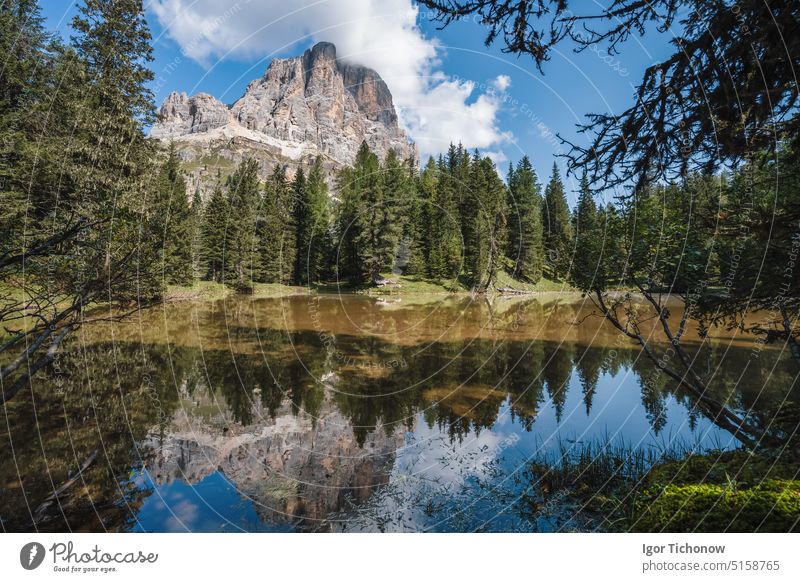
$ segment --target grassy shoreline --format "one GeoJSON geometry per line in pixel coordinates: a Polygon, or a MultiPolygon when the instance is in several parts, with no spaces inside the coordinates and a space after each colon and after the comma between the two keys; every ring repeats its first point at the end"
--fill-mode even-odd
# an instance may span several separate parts
{"type": "MultiPolygon", "coordinates": [[[[199,301],[215,301],[238,295],[243,297],[260,298],[282,297],[304,295],[315,293],[326,294],[351,294],[380,297],[393,296],[427,295],[457,296],[470,294],[471,290],[457,281],[442,282],[414,276],[394,276],[389,274],[385,277],[396,282],[382,287],[372,285],[354,286],[347,283],[326,283],[314,285],[308,287],[257,283],[253,284],[252,292],[245,294],[239,293],[231,286],[210,281],[200,281],[188,286],[169,285],[162,299],[166,302],[199,301]]],[[[494,288],[485,293],[490,296],[515,295],[531,295],[561,293],[580,294],[579,290],[566,284],[544,279],[534,284],[518,281],[503,273],[498,279],[494,288]]]]}

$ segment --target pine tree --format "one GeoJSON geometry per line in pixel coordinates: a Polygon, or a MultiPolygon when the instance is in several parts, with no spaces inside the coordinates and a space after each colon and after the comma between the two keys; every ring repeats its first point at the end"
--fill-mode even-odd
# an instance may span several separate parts
{"type": "Polygon", "coordinates": [[[455,196],[454,179],[444,158],[440,157],[435,167],[429,162],[422,181],[425,192],[433,190],[433,202],[429,206],[429,221],[426,225],[428,240],[428,273],[432,278],[448,281],[457,278],[462,267],[462,239],[459,206],[455,196]]]}
{"type": "Polygon", "coordinates": [[[480,162],[480,166],[484,174],[485,191],[482,199],[482,219],[485,223],[484,227],[486,235],[487,254],[485,272],[483,276],[482,291],[495,286],[497,272],[502,269],[505,263],[505,252],[507,248],[507,190],[497,171],[495,165],[489,157],[484,157],[480,162]]]}
{"type": "Polygon", "coordinates": [[[375,280],[381,273],[392,265],[399,241],[399,227],[393,219],[393,211],[386,202],[384,187],[384,175],[377,157],[369,148],[366,142],[362,142],[356,157],[355,165],[351,170],[340,175],[340,183],[343,195],[342,210],[339,231],[342,237],[343,265],[345,274],[353,284],[361,284],[375,280]]]}
{"type": "Polygon", "coordinates": [[[382,168],[383,182],[379,201],[375,203],[381,207],[379,246],[383,262],[382,270],[392,270],[398,272],[406,265],[410,251],[410,247],[415,244],[415,237],[411,223],[411,213],[414,207],[414,201],[411,170],[408,164],[399,158],[394,150],[389,150],[382,168]]]}
{"type": "Polygon", "coordinates": [[[586,173],[583,173],[581,180],[578,202],[573,215],[573,227],[575,239],[575,249],[573,266],[570,272],[570,279],[576,287],[586,290],[598,288],[595,278],[602,273],[601,262],[602,258],[603,226],[600,222],[597,209],[586,173]]]}
{"type": "Polygon", "coordinates": [[[302,231],[298,220],[298,256],[306,256],[304,269],[307,273],[307,280],[300,278],[299,283],[312,283],[321,281],[325,276],[331,276],[331,271],[326,262],[331,252],[331,228],[330,203],[327,183],[325,179],[321,158],[317,157],[311,168],[306,182],[304,204],[307,209],[307,220],[302,231]]]}
{"type": "Polygon", "coordinates": [[[384,253],[385,249],[382,244],[383,210],[383,176],[377,156],[370,151],[366,143],[362,143],[361,151],[357,159],[356,170],[356,185],[359,190],[359,206],[357,210],[356,221],[360,226],[358,231],[360,235],[355,241],[360,264],[362,269],[360,276],[361,283],[375,280],[386,267],[391,258],[386,257],[384,253]]]}
{"type": "Polygon", "coordinates": [[[260,186],[258,176],[258,163],[251,159],[244,159],[237,169],[228,179],[227,186],[228,213],[226,247],[224,259],[224,268],[225,282],[240,290],[249,290],[252,286],[254,264],[257,258],[256,219],[260,204],[260,186]]]}
{"type": "Polygon", "coordinates": [[[200,236],[200,261],[203,278],[217,282],[222,282],[224,278],[223,269],[226,249],[227,231],[227,226],[229,210],[228,202],[220,184],[217,184],[208,202],[204,208],[200,236]]]}
{"type": "Polygon", "coordinates": [[[335,223],[335,232],[337,241],[335,261],[335,275],[337,280],[346,280],[353,284],[361,283],[361,275],[362,269],[356,242],[360,237],[360,223],[357,219],[360,206],[361,192],[357,185],[355,168],[344,168],[337,174],[337,187],[341,201],[336,210],[335,223]]]}
{"type": "Polygon", "coordinates": [[[35,150],[31,146],[36,139],[42,139],[45,148],[50,141],[49,131],[43,135],[41,129],[36,127],[35,120],[41,119],[39,109],[48,96],[49,75],[56,64],[47,55],[58,48],[42,27],[44,21],[36,1],[16,0],[0,3],[0,52],[3,62],[0,78],[0,189],[0,258],[15,253],[26,246],[35,245],[40,235],[44,236],[49,226],[45,225],[40,234],[36,223],[47,216],[45,208],[52,202],[45,197],[40,208],[31,208],[31,195],[52,190],[50,185],[42,184],[42,166],[50,163],[50,150],[35,150]],[[25,218],[34,214],[32,223],[26,224],[25,218]]]}
{"type": "Polygon", "coordinates": [[[276,165],[263,191],[262,210],[259,214],[259,225],[257,230],[258,250],[258,257],[261,266],[259,280],[269,283],[292,283],[295,272],[297,231],[294,223],[295,207],[295,199],[291,184],[287,180],[285,169],[282,165],[276,165]]]}
{"type": "Polygon", "coordinates": [[[161,262],[165,282],[169,284],[188,285],[193,281],[192,252],[194,221],[193,213],[188,201],[185,182],[180,172],[180,162],[174,144],[170,143],[166,159],[159,174],[155,190],[155,203],[156,211],[153,216],[154,240],[159,241],[161,262]]]}
{"type": "Polygon", "coordinates": [[[201,260],[202,238],[202,228],[204,211],[202,198],[199,189],[195,189],[192,199],[191,208],[192,226],[191,241],[192,265],[193,277],[195,280],[202,277],[203,273],[201,260]]]}
{"type": "Polygon", "coordinates": [[[307,284],[311,280],[309,264],[309,254],[313,233],[313,210],[310,200],[310,195],[304,171],[299,167],[291,184],[292,195],[295,201],[292,211],[295,228],[296,238],[295,266],[293,276],[293,282],[300,284],[307,284]]]}
{"type": "Polygon", "coordinates": [[[412,157],[405,161],[408,169],[408,181],[406,189],[408,202],[402,211],[405,216],[403,223],[402,245],[405,249],[406,258],[405,259],[404,274],[411,275],[426,275],[426,237],[424,229],[428,221],[427,211],[430,200],[424,200],[420,197],[421,193],[419,186],[419,175],[415,159],[412,157]]]}
{"type": "MultiPolygon", "coordinates": [[[[479,288],[482,284],[487,265],[488,253],[486,224],[482,199],[486,191],[486,176],[481,165],[477,150],[468,164],[468,186],[461,196],[460,208],[462,237],[464,242],[464,267],[463,274],[468,284],[474,288],[479,288]]],[[[461,164],[457,164],[457,172],[461,164]]],[[[463,158],[469,160],[468,155],[463,158]]]]}
{"type": "Polygon", "coordinates": [[[94,241],[84,241],[86,246],[100,250],[93,257],[83,256],[89,260],[84,275],[94,269],[119,275],[114,284],[108,286],[116,296],[138,297],[161,294],[161,278],[157,268],[159,251],[158,242],[134,236],[129,228],[153,221],[157,207],[142,194],[155,186],[152,181],[156,144],[146,138],[142,126],[155,120],[153,96],[147,85],[154,77],[147,64],[153,60],[150,35],[141,0],[86,0],[72,21],[75,32],[72,42],[88,83],[83,87],[80,102],[73,105],[75,145],[64,155],[70,157],[75,171],[72,175],[76,191],[92,193],[90,204],[82,206],[95,220],[108,221],[113,227],[96,231],[94,241]],[[114,264],[129,257],[133,247],[138,267],[114,264]]]}
{"type": "Polygon", "coordinates": [[[414,205],[411,211],[410,226],[414,241],[406,269],[406,273],[414,275],[430,275],[433,269],[431,251],[434,246],[434,241],[438,234],[433,227],[436,222],[437,212],[436,205],[437,175],[436,162],[430,156],[425,167],[414,179],[414,205]]]}
{"type": "Polygon", "coordinates": [[[73,21],[73,47],[64,47],[43,33],[38,7],[31,1],[11,0],[0,3],[0,48],[4,57],[0,88],[0,280],[20,280],[26,291],[10,296],[0,290],[1,316],[24,312],[33,326],[0,345],[2,360],[14,352],[20,365],[0,369],[1,403],[30,381],[31,375],[48,364],[64,338],[82,322],[83,307],[99,302],[141,303],[159,297],[164,287],[158,272],[158,241],[147,236],[153,213],[151,208],[156,146],[145,137],[144,126],[154,119],[155,107],[147,85],[153,76],[147,67],[152,51],[141,2],[87,0],[73,21]],[[25,305],[19,297],[37,298],[25,305]]]}
{"type": "Polygon", "coordinates": [[[508,177],[509,190],[508,211],[508,256],[513,265],[512,273],[515,277],[535,284],[541,278],[544,265],[544,256],[542,218],[542,201],[538,179],[528,157],[524,156],[516,169],[510,166],[508,177]]]}
{"type": "Polygon", "coordinates": [[[542,213],[544,247],[547,258],[545,265],[545,270],[553,279],[562,280],[566,277],[569,271],[572,251],[572,233],[570,213],[558,166],[554,163],[550,181],[546,187],[542,213]]]}
{"type": "Polygon", "coordinates": [[[598,208],[598,223],[603,235],[603,240],[600,253],[601,257],[595,278],[595,286],[602,290],[621,283],[625,278],[625,272],[627,268],[627,258],[629,246],[629,234],[624,217],[613,203],[609,203],[605,207],[598,208]]]}

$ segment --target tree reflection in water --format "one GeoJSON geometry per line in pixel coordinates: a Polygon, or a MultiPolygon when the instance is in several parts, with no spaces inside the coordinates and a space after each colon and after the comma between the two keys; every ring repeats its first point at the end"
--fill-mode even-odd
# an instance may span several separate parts
{"type": "MultiPolygon", "coordinates": [[[[0,468],[0,515],[4,531],[104,531],[164,529],[173,522],[183,528],[262,529],[271,526],[303,530],[389,529],[508,530],[582,527],[566,507],[552,500],[532,513],[518,497],[531,486],[527,460],[567,438],[582,441],[607,437],[639,447],[690,443],[690,447],[734,446],[736,442],[693,407],[695,403],[598,319],[585,317],[583,304],[524,300],[490,305],[463,299],[389,307],[365,298],[299,298],[168,306],[114,328],[97,326],[69,345],[51,370],[5,406],[2,436],[5,452],[0,468]],[[169,497],[180,482],[195,487],[220,474],[238,502],[213,496],[194,501],[214,519],[201,522],[178,516],[169,497]],[[75,473],[97,451],[93,464],[75,473]]],[[[751,347],[739,337],[724,337],[694,345],[705,372],[712,371],[714,398],[751,417],[761,427],[792,417],[796,371],[776,350],[764,350],[754,362],[751,347]]]]}

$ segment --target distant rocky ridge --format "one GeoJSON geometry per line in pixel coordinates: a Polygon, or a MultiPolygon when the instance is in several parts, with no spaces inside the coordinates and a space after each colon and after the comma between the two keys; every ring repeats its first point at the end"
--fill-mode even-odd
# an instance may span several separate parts
{"type": "Polygon", "coordinates": [[[390,90],[375,70],[362,66],[338,61],[334,44],[320,42],[299,57],[273,60],[262,78],[252,81],[242,97],[229,107],[205,92],[190,97],[183,93],[171,92],[160,109],[159,119],[150,132],[152,138],[175,142],[184,161],[191,189],[207,190],[210,183],[216,181],[218,170],[226,175],[244,158],[250,156],[260,161],[262,176],[266,177],[276,163],[284,163],[291,171],[321,155],[325,168],[333,170],[352,163],[362,141],[366,140],[372,150],[382,158],[391,148],[404,158],[416,155],[414,147],[400,126],[390,90]]]}

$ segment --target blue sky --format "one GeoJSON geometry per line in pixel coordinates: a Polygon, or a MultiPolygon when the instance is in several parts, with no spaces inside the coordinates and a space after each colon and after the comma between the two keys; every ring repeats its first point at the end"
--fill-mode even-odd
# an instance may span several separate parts
{"type": "MultiPolygon", "coordinates": [[[[669,55],[672,33],[649,32],[643,39],[630,38],[619,55],[610,56],[600,47],[576,55],[567,44],[559,47],[540,74],[529,57],[504,54],[500,43],[484,47],[485,29],[473,21],[458,22],[443,30],[426,18],[425,9],[416,7],[410,0],[302,0],[297,2],[268,0],[144,0],[155,44],[154,90],[158,104],[172,91],[207,92],[229,104],[240,97],[250,81],[262,75],[272,58],[297,55],[319,40],[335,42],[340,57],[372,66],[384,77],[394,96],[403,122],[424,156],[444,150],[451,139],[490,153],[502,169],[526,153],[532,160],[542,182],[547,181],[555,155],[564,151],[554,134],[586,144],[574,127],[589,112],[618,112],[630,105],[635,86],[646,66],[669,55]]],[[[76,3],[70,0],[50,0],[41,4],[49,25],[67,35],[76,3]]],[[[577,180],[573,177],[567,179],[568,190],[575,191],[577,180]]],[[[563,172],[564,160],[556,160],[563,172]]]]}

